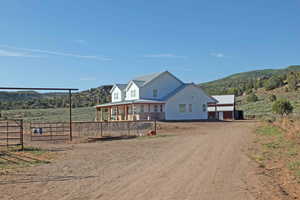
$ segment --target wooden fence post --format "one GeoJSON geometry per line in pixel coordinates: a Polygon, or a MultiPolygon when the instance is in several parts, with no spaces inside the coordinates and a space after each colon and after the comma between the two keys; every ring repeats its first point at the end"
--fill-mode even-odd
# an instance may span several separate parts
{"type": "Polygon", "coordinates": [[[20,136],[21,150],[22,152],[24,149],[24,137],[23,139],[24,135],[23,136],[24,132],[23,124],[24,126],[23,121],[21,118],[20,123],[20,136]]]}

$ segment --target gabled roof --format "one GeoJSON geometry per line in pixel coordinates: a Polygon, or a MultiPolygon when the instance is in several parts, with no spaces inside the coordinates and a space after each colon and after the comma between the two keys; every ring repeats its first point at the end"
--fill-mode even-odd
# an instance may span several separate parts
{"type": "Polygon", "coordinates": [[[115,87],[117,87],[122,91],[124,91],[127,85],[128,84],[114,84],[110,91],[110,94],[112,92],[115,87]]]}
{"type": "Polygon", "coordinates": [[[235,95],[215,95],[211,97],[215,98],[218,102],[217,104],[234,104],[235,102],[235,95]]]}
{"type": "Polygon", "coordinates": [[[187,87],[192,85],[193,86],[194,86],[203,92],[203,94],[204,94],[212,100],[213,101],[208,103],[214,103],[219,102],[216,99],[209,95],[204,92],[201,88],[197,86],[193,83],[186,83],[180,86],[169,94],[162,99],[163,100],[165,101],[176,95],[176,94],[187,87]]]}
{"type": "Polygon", "coordinates": [[[133,80],[145,82],[148,82],[157,77],[161,74],[165,72],[158,72],[160,73],[155,73],[142,76],[137,77],[133,79],[133,80]]]}
{"type": "Polygon", "coordinates": [[[137,77],[133,79],[132,78],[132,82],[134,82],[138,87],[142,87],[156,79],[162,75],[167,73],[177,80],[183,84],[183,82],[176,77],[174,75],[167,71],[162,72],[156,73],[151,74],[138,77],[137,77]]]}

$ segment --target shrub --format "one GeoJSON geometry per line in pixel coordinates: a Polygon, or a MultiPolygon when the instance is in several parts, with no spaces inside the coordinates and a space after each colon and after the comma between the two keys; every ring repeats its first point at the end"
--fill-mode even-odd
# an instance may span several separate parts
{"type": "Polygon", "coordinates": [[[273,105],[272,108],[273,113],[274,113],[284,116],[282,115],[287,115],[293,112],[293,107],[289,101],[287,100],[282,99],[280,100],[276,100],[273,105]]]}
{"type": "Polygon", "coordinates": [[[292,91],[296,91],[297,89],[297,85],[299,81],[298,74],[294,72],[290,72],[287,77],[288,85],[288,89],[292,91]]]}
{"type": "Polygon", "coordinates": [[[279,87],[283,85],[283,81],[278,77],[274,76],[272,77],[265,82],[264,86],[266,90],[272,90],[279,87]]]}
{"type": "Polygon", "coordinates": [[[269,96],[269,100],[272,102],[276,101],[277,99],[276,95],[273,94],[269,96]]]}
{"type": "Polygon", "coordinates": [[[258,101],[258,97],[253,93],[252,93],[248,95],[246,99],[248,103],[249,102],[254,102],[258,101]]]}

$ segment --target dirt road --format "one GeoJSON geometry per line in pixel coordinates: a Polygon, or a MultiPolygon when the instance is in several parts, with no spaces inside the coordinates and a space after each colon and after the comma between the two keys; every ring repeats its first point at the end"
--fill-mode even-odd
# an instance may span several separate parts
{"type": "Polygon", "coordinates": [[[160,132],[164,136],[152,138],[144,138],[125,140],[77,144],[63,152],[58,160],[50,164],[29,168],[21,172],[7,176],[2,176],[0,182],[1,199],[44,200],[83,200],[92,199],[115,200],[185,200],[240,200],[255,199],[250,191],[249,180],[249,161],[243,150],[247,148],[254,123],[237,122],[229,123],[202,123],[164,123],[160,132]]]}

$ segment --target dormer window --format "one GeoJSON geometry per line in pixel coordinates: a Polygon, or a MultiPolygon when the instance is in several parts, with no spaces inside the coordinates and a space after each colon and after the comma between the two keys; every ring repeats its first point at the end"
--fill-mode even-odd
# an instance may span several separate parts
{"type": "Polygon", "coordinates": [[[114,93],[114,99],[117,100],[118,98],[118,93],[114,93]]]}
{"type": "Polygon", "coordinates": [[[157,89],[153,89],[153,97],[157,97],[158,95],[158,90],[157,89]]]}
{"type": "Polygon", "coordinates": [[[137,97],[136,96],[136,90],[131,90],[131,98],[137,97]]]}

